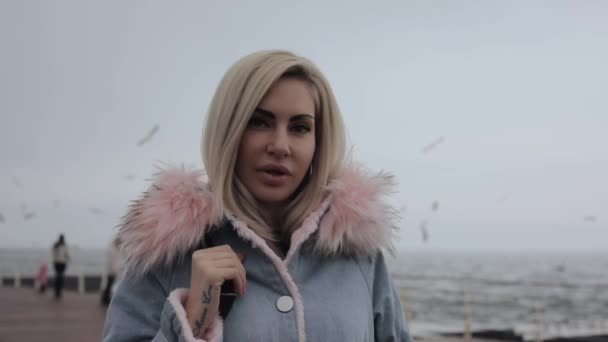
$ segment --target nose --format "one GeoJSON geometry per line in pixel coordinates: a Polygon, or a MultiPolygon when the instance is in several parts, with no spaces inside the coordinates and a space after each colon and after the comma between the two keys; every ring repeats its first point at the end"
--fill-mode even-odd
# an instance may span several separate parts
{"type": "Polygon", "coordinates": [[[290,155],[291,151],[290,150],[289,142],[289,138],[287,133],[281,130],[277,130],[272,136],[267,146],[267,152],[271,155],[278,158],[284,158],[290,155]]]}

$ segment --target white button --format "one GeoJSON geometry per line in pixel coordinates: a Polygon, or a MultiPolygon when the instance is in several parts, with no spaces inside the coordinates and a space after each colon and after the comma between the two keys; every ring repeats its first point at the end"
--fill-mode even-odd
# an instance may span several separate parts
{"type": "Polygon", "coordinates": [[[277,309],[281,312],[286,313],[292,310],[294,306],[294,300],[289,296],[281,296],[277,301],[276,305],[277,309]]]}

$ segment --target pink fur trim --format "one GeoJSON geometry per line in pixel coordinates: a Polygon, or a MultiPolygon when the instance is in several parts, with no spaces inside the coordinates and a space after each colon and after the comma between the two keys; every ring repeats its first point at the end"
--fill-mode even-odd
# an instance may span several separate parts
{"type": "MultiPolygon", "coordinates": [[[[200,172],[178,168],[161,171],[157,176],[151,189],[131,205],[122,222],[119,234],[122,249],[125,255],[130,274],[143,274],[152,268],[158,266],[167,266],[200,243],[209,227],[219,222],[219,218],[211,217],[214,205],[214,200],[200,172]]],[[[393,184],[393,177],[384,173],[373,174],[359,166],[350,166],[343,169],[328,186],[329,195],[318,209],[309,215],[300,228],[292,235],[292,244],[285,261],[289,262],[301,244],[309,238],[313,233],[317,233],[315,247],[318,252],[327,255],[337,254],[352,255],[372,255],[381,248],[392,250],[392,242],[397,215],[384,198],[390,191],[393,184]]],[[[260,246],[260,239],[248,237],[252,244],[260,246]]]]}
{"type": "Polygon", "coordinates": [[[155,266],[162,265],[167,265],[173,262],[190,248],[201,241],[208,225],[216,220],[211,215],[213,204],[213,199],[200,179],[203,173],[197,171],[187,171],[182,167],[169,170],[163,170],[157,174],[151,189],[144,193],[140,199],[133,202],[123,220],[119,234],[122,249],[129,268],[132,274],[143,274],[155,266]]]}
{"type": "Polygon", "coordinates": [[[344,170],[329,184],[328,189],[333,197],[329,211],[322,220],[318,229],[318,236],[315,247],[320,252],[329,255],[339,253],[349,255],[371,255],[381,248],[385,248],[392,252],[395,227],[394,222],[398,217],[398,212],[387,203],[384,197],[389,194],[394,186],[394,179],[390,174],[382,173],[372,174],[359,165],[344,170]]]}
{"type": "Polygon", "coordinates": [[[187,318],[186,313],[184,308],[188,298],[189,290],[184,288],[178,288],[171,292],[168,299],[174,310],[180,323],[182,330],[181,332],[187,342],[222,342],[223,338],[223,323],[220,317],[217,317],[210,331],[206,335],[204,339],[198,339],[193,336],[192,330],[187,318]]]}
{"type": "Polygon", "coordinates": [[[319,222],[322,216],[326,211],[329,207],[331,203],[331,196],[328,196],[318,209],[309,215],[304,221],[301,227],[294,232],[291,237],[291,241],[290,248],[285,259],[284,263],[288,265],[291,259],[302,243],[308,239],[319,227],[319,222]]]}

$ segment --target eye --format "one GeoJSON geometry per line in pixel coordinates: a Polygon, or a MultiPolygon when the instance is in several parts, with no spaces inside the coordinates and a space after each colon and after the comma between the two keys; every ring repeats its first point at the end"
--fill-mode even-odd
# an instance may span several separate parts
{"type": "Polygon", "coordinates": [[[292,131],[298,134],[305,134],[310,132],[311,131],[311,127],[309,125],[305,124],[295,124],[297,125],[293,125],[291,128],[292,131]]]}
{"type": "Polygon", "coordinates": [[[248,126],[254,128],[268,128],[269,126],[269,124],[263,119],[259,117],[255,116],[253,116],[249,121],[248,126]]]}

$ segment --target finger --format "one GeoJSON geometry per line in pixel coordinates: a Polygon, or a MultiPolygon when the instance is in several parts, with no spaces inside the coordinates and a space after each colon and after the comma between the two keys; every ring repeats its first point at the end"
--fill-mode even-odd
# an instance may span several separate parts
{"type": "Polygon", "coordinates": [[[240,262],[236,258],[233,254],[225,253],[221,253],[217,254],[215,253],[213,254],[200,254],[193,258],[193,263],[200,265],[213,265],[219,262],[231,262],[235,264],[240,262]]]}
{"type": "Polygon", "coordinates": [[[237,292],[238,290],[240,295],[244,295],[245,293],[247,281],[246,278],[246,270],[244,267],[243,263],[246,257],[245,254],[236,252],[235,255],[237,258],[236,263],[238,264],[239,272],[239,276],[243,285],[243,287],[237,287],[237,292]]]}
{"type": "Polygon", "coordinates": [[[217,259],[230,258],[234,257],[234,253],[229,251],[221,250],[218,250],[214,251],[209,251],[209,253],[201,254],[201,258],[209,259],[209,260],[213,259],[217,259]]]}
{"type": "Polygon", "coordinates": [[[211,255],[219,253],[232,253],[234,252],[230,246],[226,244],[218,246],[217,246],[199,249],[200,250],[195,251],[195,253],[198,253],[206,255],[211,255]]]}
{"type": "Polygon", "coordinates": [[[214,251],[220,250],[229,251],[231,250],[231,247],[227,244],[221,244],[223,245],[218,245],[211,247],[205,248],[205,250],[214,251]]]}
{"type": "Polygon", "coordinates": [[[234,260],[234,258],[229,258],[231,259],[222,259],[210,261],[207,261],[208,265],[209,265],[214,268],[239,268],[243,265],[239,262],[234,260]]]}
{"type": "Polygon", "coordinates": [[[239,265],[234,268],[235,273],[234,286],[234,291],[240,296],[244,295],[246,284],[246,279],[245,272],[242,266],[243,265],[239,265]]]}
{"type": "Polygon", "coordinates": [[[247,281],[246,276],[244,269],[240,269],[242,270],[239,270],[239,276],[242,280],[242,285],[240,290],[240,294],[241,296],[245,295],[247,281]]]}
{"type": "Polygon", "coordinates": [[[230,252],[234,264],[238,269],[238,275],[237,275],[239,279],[235,279],[235,290],[240,296],[244,295],[247,281],[246,276],[246,271],[244,267],[243,262],[247,256],[245,254],[237,252],[230,252]]]}
{"type": "Polygon", "coordinates": [[[234,281],[235,285],[239,292],[239,294],[243,294],[242,289],[244,289],[244,281],[242,276],[241,275],[241,271],[239,268],[235,267],[233,268],[227,269],[229,268],[224,269],[220,269],[223,271],[223,276],[225,280],[229,280],[229,279],[234,281]]]}
{"type": "Polygon", "coordinates": [[[230,253],[233,253],[234,251],[231,247],[230,245],[226,244],[222,245],[215,247],[219,250],[230,253]]]}
{"type": "Polygon", "coordinates": [[[238,265],[240,266],[240,271],[239,273],[243,283],[243,287],[241,290],[241,295],[243,295],[245,294],[247,285],[246,270],[243,264],[238,265]]]}

